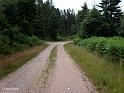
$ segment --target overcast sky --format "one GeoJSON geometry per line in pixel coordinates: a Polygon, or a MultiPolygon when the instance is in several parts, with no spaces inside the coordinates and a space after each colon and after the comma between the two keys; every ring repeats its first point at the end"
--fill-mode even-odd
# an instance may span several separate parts
{"type": "MultiPolygon", "coordinates": [[[[53,0],[53,2],[56,8],[58,8],[62,10],[65,9],[71,8],[72,10],[72,7],[75,11],[76,12],[81,9],[81,4],[82,6],[84,2],[87,2],[89,8],[92,8],[95,2],[95,4],[98,4],[102,1],[100,0],[53,0]]],[[[122,0],[121,4],[120,5],[124,12],[124,0],[122,0]]],[[[45,1],[46,0],[44,0],[44,1],[45,1]]]]}

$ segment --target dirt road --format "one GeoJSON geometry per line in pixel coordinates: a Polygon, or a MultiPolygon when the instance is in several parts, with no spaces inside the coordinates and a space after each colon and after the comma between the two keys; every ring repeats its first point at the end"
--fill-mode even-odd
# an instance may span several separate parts
{"type": "Polygon", "coordinates": [[[97,93],[94,89],[94,88],[90,82],[89,82],[87,77],[80,71],[78,67],[64,50],[63,45],[66,43],[62,43],[58,45],[58,51],[57,56],[56,67],[55,67],[53,75],[51,76],[49,81],[50,85],[47,87],[45,92],[43,93],[97,93]]]}
{"type": "Polygon", "coordinates": [[[97,93],[94,89],[92,85],[88,80],[88,79],[79,69],[75,64],[72,59],[68,56],[64,50],[63,45],[66,43],[59,42],[57,43],[51,43],[49,47],[47,48],[42,52],[35,58],[32,60],[28,62],[19,69],[13,73],[4,78],[5,79],[0,80],[0,93],[97,93]],[[36,83],[37,79],[41,76],[42,71],[47,63],[48,62],[47,60],[49,56],[51,51],[56,45],[58,45],[58,49],[57,56],[56,64],[53,70],[53,73],[50,74],[48,78],[48,82],[46,87],[43,89],[40,84],[41,84],[39,80],[38,84],[36,83]],[[10,89],[13,88],[13,90],[10,89]]]}

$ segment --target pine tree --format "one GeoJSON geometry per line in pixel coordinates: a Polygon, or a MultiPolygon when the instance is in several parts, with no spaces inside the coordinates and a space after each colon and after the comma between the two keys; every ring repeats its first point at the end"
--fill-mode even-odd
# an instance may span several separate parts
{"type": "MultiPolygon", "coordinates": [[[[117,5],[122,1],[120,0],[102,0],[99,6],[101,9],[102,10],[100,10],[105,23],[109,24],[105,26],[111,25],[109,26],[111,27],[107,30],[109,31],[106,31],[106,36],[111,36],[118,35],[118,29],[120,26],[120,18],[122,14],[120,7],[120,6],[117,5]]],[[[106,28],[108,28],[107,26],[106,28]]]]}
{"type": "Polygon", "coordinates": [[[85,18],[89,10],[86,2],[85,2],[83,6],[81,6],[82,8],[82,10],[78,11],[77,17],[77,21],[78,23],[83,22],[83,21],[85,18]]]}
{"type": "Polygon", "coordinates": [[[98,10],[99,9],[96,9],[95,5],[86,16],[84,20],[83,19],[83,23],[82,21],[81,24],[79,28],[79,36],[83,38],[92,37],[90,36],[95,36],[99,35],[100,30],[99,26],[100,28],[101,22],[100,24],[101,20],[100,22],[100,16],[101,16],[98,10]]]}

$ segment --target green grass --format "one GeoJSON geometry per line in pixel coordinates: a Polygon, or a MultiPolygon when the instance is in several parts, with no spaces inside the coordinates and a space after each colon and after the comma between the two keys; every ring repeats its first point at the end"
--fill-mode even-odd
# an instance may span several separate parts
{"type": "MultiPolygon", "coordinates": [[[[48,64],[46,64],[46,65],[42,72],[40,77],[37,82],[42,82],[42,87],[46,87],[47,85],[48,78],[53,69],[54,68],[57,56],[57,47],[56,47],[54,48],[53,48],[50,55],[48,60],[48,64]]],[[[40,86],[41,86],[41,85],[40,84],[40,86]]]]}
{"type": "Polygon", "coordinates": [[[57,56],[57,45],[56,47],[52,49],[49,59],[49,60],[54,61],[55,61],[55,60],[57,56]]]}
{"type": "Polygon", "coordinates": [[[82,69],[97,88],[100,93],[124,93],[124,75],[121,67],[117,65],[113,65],[111,62],[107,62],[105,59],[91,53],[90,53],[85,49],[81,47],[77,46],[73,44],[67,44],[66,46],[65,44],[65,49],[71,56],[80,67],[82,69]]]}
{"type": "Polygon", "coordinates": [[[57,57],[57,45],[54,49],[53,47],[53,51],[52,49],[50,56],[49,57],[49,63],[47,68],[51,69],[55,66],[55,62],[57,57]]]}
{"type": "Polygon", "coordinates": [[[16,70],[21,66],[27,62],[29,60],[33,58],[38,55],[41,51],[45,49],[48,45],[44,44],[40,45],[42,46],[38,46],[31,48],[30,48],[24,51],[16,53],[12,55],[3,57],[4,58],[0,58],[0,78],[1,78],[6,75],[16,70]]]}

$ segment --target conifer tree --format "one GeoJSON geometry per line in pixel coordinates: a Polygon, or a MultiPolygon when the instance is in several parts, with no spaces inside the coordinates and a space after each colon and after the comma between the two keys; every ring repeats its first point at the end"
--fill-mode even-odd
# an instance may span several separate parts
{"type": "Polygon", "coordinates": [[[83,22],[83,21],[85,18],[89,10],[86,2],[85,2],[83,6],[81,6],[82,8],[82,10],[78,11],[77,17],[77,21],[78,23],[83,22]]]}
{"type": "Polygon", "coordinates": [[[108,31],[106,31],[106,35],[104,36],[111,36],[118,35],[118,29],[120,26],[120,20],[122,13],[119,5],[118,4],[122,1],[120,0],[102,0],[99,6],[101,8],[100,12],[101,11],[102,16],[103,20],[105,24],[104,25],[103,23],[104,26],[102,27],[105,27],[105,25],[106,24],[109,24],[107,25],[106,26],[110,26],[105,28],[108,28],[108,31]]]}

